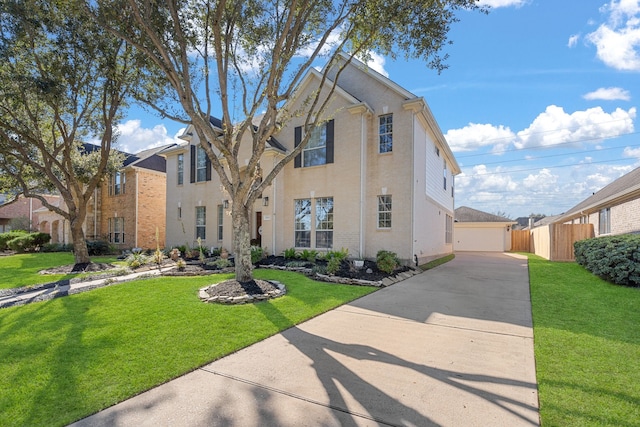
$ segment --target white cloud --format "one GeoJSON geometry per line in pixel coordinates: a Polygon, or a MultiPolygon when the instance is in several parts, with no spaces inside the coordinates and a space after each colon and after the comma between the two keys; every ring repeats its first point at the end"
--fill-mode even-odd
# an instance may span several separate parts
{"type": "Polygon", "coordinates": [[[470,123],[462,129],[451,129],[444,135],[453,152],[458,152],[474,150],[487,146],[493,146],[493,151],[496,152],[502,151],[505,147],[513,142],[515,138],[515,133],[508,128],[502,125],[496,126],[489,124],[482,124],[470,123]]]}
{"type": "Polygon", "coordinates": [[[592,92],[583,95],[583,98],[587,100],[620,100],[629,101],[631,98],[629,91],[623,89],[618,87],[611,87],[607,88],[600,88],[592,92]]]}
{"type": "Polygon", "coordinates": [[[152,128],[146,128],[142,127],[141,121],[137,119],[133,120],[129,120],[117,126],[118,138],[116,148],[127,153],[136,153],[146,149],[157,147],[173,143],[178,143],[183,142],[176,137],[184,132],[182,128],[176,135],[172,136],[168,135],[167,129],[161,124],[157,125],[152,128]]]}
{"type": "Polygon", "coordinates": [[[384,66],[386,62],[386,60],[384,56],[374,52],[369,52],[368,56],[369,60],[366,62],[367,66],[381,74],[386,77],[389,77],[389,73],[385,70],[384,66]]]}
{"type": "Polygon", "coordinates": [[[530,174],[525,178],[523,180],[523,187],[528,190],[533,190],[538,192],[543,191],[546,193],[551,192],[555,192],[557,186],[558,180],[558,176],[553,174],[549,169],[543,168],[536,174],[530,174]]]}
{"type": "Polygon", "coordinates": [[[625,147],[624,151],[623,149],[623,154],[625,157],[636,158],[640,160],[640,148],[637,148],[625,147]]]}
{"type": "Polygon", "coordinates": [[[526,4],[529,0],[479,0],[477,5],[484,6],[488,6],[493,8],[508,7],[520,7],[526,4]]]}
{"type": "Polygon", "coordinates": [[[640,71],[640,0],[613,0],[601,8],[602,12],[609,13],[607,22],[602,24],[593,32],[587,35],[586,39],[596,46],[598,58],[608,66],[621,70],[640,71]]]}
{"type": "Polygon", "coordinates": [[[575,47],[580,37],[579,33],[575,35],[571,35],[569,38],[567,46],[570,48],[575,47]]]}
{"type": "Polygon", "coordinates": [[[573,142],[577,144],[581,142],[594,141],[618,136],[622,134],[631,133],[634,129],[633,120],[636,115],[636,109],[632,108],[628,111],[618,108],[613,113],[605,113],[601,107],[591,108],[583,111],[579,111],[569,114],[564,111],[562,107],[551,105],[533,121],[529,127],[517,133],[518,139],[513,145],[517,148],[545,147],[573,142]]]}

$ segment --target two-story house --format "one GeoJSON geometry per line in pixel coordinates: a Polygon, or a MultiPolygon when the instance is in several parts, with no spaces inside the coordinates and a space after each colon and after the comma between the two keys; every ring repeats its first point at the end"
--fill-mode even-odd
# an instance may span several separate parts
{"type": "MultiPolygon", "coordinates": [[[[380,249],[394,251],[405,263],[422,262],[453,251],[454,177],[460,169],[426,102],[355,59],[342,72],[322,125],[305,131],[313,133],[303,152],[285,167],[254,205],[252,216],[252,238],[270,253],[279,254],[289,248],[318,250],[347,249],[352,257],[373,258],[380,249]]],[[[232,248],[230,202],[210,164],[193,129],[187,128],[183,137],[185,143],[161,152],[167,159],[167,246],[194,245],[199,236],[206,246],[232,248]]],[[[305,137],[304,118],[296,116],[287,122],[270,143],[261,160],[261,166],[266,175],[286,152],[290,152],[305,137]]],[[[311,68],[285,107],[288,112],[303,109],[308,95],[319,89],[322,74],[311,68]]],[[[326,85],[330,85],[336,73],[329,72],[326,85]]],[[[221,127],[220,120],[212,119],[212,126],[221,127]]]]}

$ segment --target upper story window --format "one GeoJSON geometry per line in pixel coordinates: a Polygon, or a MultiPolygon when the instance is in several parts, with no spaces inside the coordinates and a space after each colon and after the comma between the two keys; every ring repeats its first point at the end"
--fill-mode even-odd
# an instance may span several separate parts
{"type": "Polygon", "coordinates": [[[379,195],[378,198],[378,228],[391,228],[392,222],[392,195],[379,195]]]}
{"type": "Polygon", "coordinates": [[[606,209],[602,209],[599,213],[599,234],[609,234],[611,231],[611,225],[610,218],[611,220],[610,208],[604,208],[606,209]]]}
{"type": "MultiPolygon", "coordinates": [[[[334,121],[332,120],[314,127],[310,132],[309,139],[301,154],[294,159],[294,167],[298,168],[322,165],[334,162],[334,121]]],[[[302,127],[295,127],[294,141],[296,147],[302,142],[302,127]]]]}
{"type": "Polygon", "coordinates": [[[392,152],[393,142],[393,114],[387,114],[379,117],[379,153],[387,153],[392,152]]]}
{"type": "Polygon", "coordinates": [[[184,181],[184,154],[178,154],[177,159],[177,185],[183,185],[184,181]]]}
{"type": "Polygon", "coordinates": [[[209,181],[211,180],[211,163],[204,149],[199,145],[190,145],[190,183],[209,181]]]}
{"type": "Polygon", "coordinates": [[[109,195],[115,195],[124,194],[125,190],[125,179],[126,175],[125,172],[118,171],[114,173],[109,181],[109,195]]]}
{"type": "Polygon", "coordinates": [[[443,160],[443,187],[445,191],[447,188],[447,165],[446,160],[443,160]]]}

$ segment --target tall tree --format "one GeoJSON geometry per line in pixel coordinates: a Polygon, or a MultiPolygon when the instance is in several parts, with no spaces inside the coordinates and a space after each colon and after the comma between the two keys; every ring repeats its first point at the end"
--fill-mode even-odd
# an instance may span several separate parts
{"type": "Polygon", "coordinates": [[[242,282],[252,280],[250,252],[250,212],[254,202],[287,163],[301,153],[311,133],[307,132],[299,145],[291,151],[264,177],[259,162],[268,141],[293,114],[304,115],[307,130],[321,123],[339,78],[327,79],[327,72],[337,77],[354,56],[366,57],[373,51],[394,56],[401,55],[422,58],[434,69],[443,70],[446,56],[441,54],[451,24],[457,21],[456,11],[479,9],[474,0],[161,0],[99,0],[85,2],[97,22],[135,47],[165,77],[142,99],[166,117],[193,125],[201,143],[231,200],[236,279],[242,282]],[[320,85],[330,84],[331,90],[317,90],[311,98],[305,100],[306,111],[285,111],[283,107],[307,71],[321,57],[333,66],[326,67],[320,85]],[[247,164],[239,157],[240,147],[244,140],[251,144],[252,154],[247,164]],[[222,111],[222,133],[213,127],[209,119],[212,111],[222,111]]]}
{"type": "Polygon", "coordinates": [[[133,50],[122,40],[112,36],[88,19],[81,4],[63,0],[5,0],[0,5],[0,171],[3,175],[0,192],[37,198],[48,208],[68,220],[72,237],[76,264],[90,263],[83,227],[87,213],[87,204],[106,174],[116,169],[122,161],[121,156],[112,155],[111,148],[115,138],[114,127],[121,115],[121,110],[134,85],[138,83],[132,61],[133,50]],[[52,205],[42,194],[57,191],[62,197],[67,207],[52,205]],[[99,146],[82,144],[90,138],[99,140],[99,146]]]}

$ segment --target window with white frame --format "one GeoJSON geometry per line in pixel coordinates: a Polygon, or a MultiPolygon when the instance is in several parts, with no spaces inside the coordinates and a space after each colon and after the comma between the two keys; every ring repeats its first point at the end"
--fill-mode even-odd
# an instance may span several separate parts
{"type": "Polygon", "coordinates": [[[196,239],[200,238],[202,240],[206,240],[206,206],[198,206],[195,208],[196,218],[196,239]]]}
{"type": "Polygon", "coordinates": [[[378,195],[378,228],[382,229],[386,229],[391,228],[392,222],[392,195],[378,195]]]}
{"type": "Polygon", "coordinates": [[[296,199],[294,203],[295,214],[294,219],[294,246],[302,248],[311,248],[311,199],[296,199]]]}
{"type": "Polygon", "coordinates": [[[610,208],[606,208],[599,211],[599,234],[609,234],[611,229],[611,225],[610,220],[611,219],[610,208]]]}
{"type": "Polygon", "coordinates": [[[124,217],[116,217],[114,218],[108,218],[108,239],[110,243],[114,243],[118,244],[125,243],[124,224],[124,217]]]}
{"type": "Polygon", "coordinates": [[[326,138],[327,134],[326,124],[322,124],[314,128],[312,131],[306,146],[302,152],[303,167],[322,165],[327,163],[326,150],[326,138]]]}
{"type": "Polygon", "coordinates": [[[443,160],[443,189],[446,190],[447,188],[447,165],[446,160],[443,160]]]}
{"type": "Polygon", "coordinates": [[[452,216],[447,214],[446,217],[445,238],[445,243],[448,244],[452,243],[453,229],[453,218],[452,216]]]}
{"type": "Polygon", "coordinates": [[[218,241],[222,241],[223,239],[223,228],[224,212],[224,208],[222,204],[218,205],[217,206],[217,217],[218,215],[217,222],[217,235],[218,241]]]}
{"type": "Polygon", "coordinates": [[[124,194],[125,190],[125,179],[126,175],[125,172],[117,171],[111,177],[109,181],[109,195],[117,195],[124,194]]]}
{"type": "Polygon", "coordinates": [[[196,146],[196,182],[202,182],[206,181],[207,177],[207,170],[208,164],[206,151],[200,146],[196,146]]]}
{"type": "Polygon", "coordinates": [[[393,144],[393,114],[387,114],[379,117],[379,153],[387,153],[392,152],[393,144]]]}
{"type": "Polygon", "coordinates": [[[178,154],[177,159],[177,185],[183,185],[184,181],[184,154],[178,154]]]}
{"type": "Polygon", "coordinates": [[[315,248],[333,248],[333,228],[334,206],[333,198],[321,198],[315,199],[315,211],[316,237],[315,248]]]}
{"type": "Polygon", "coordinates": [[[454,187],[455,177],[456,176],[452,175],[451,180],[451,196],[453,199],[454,195],[454,187]]]}

